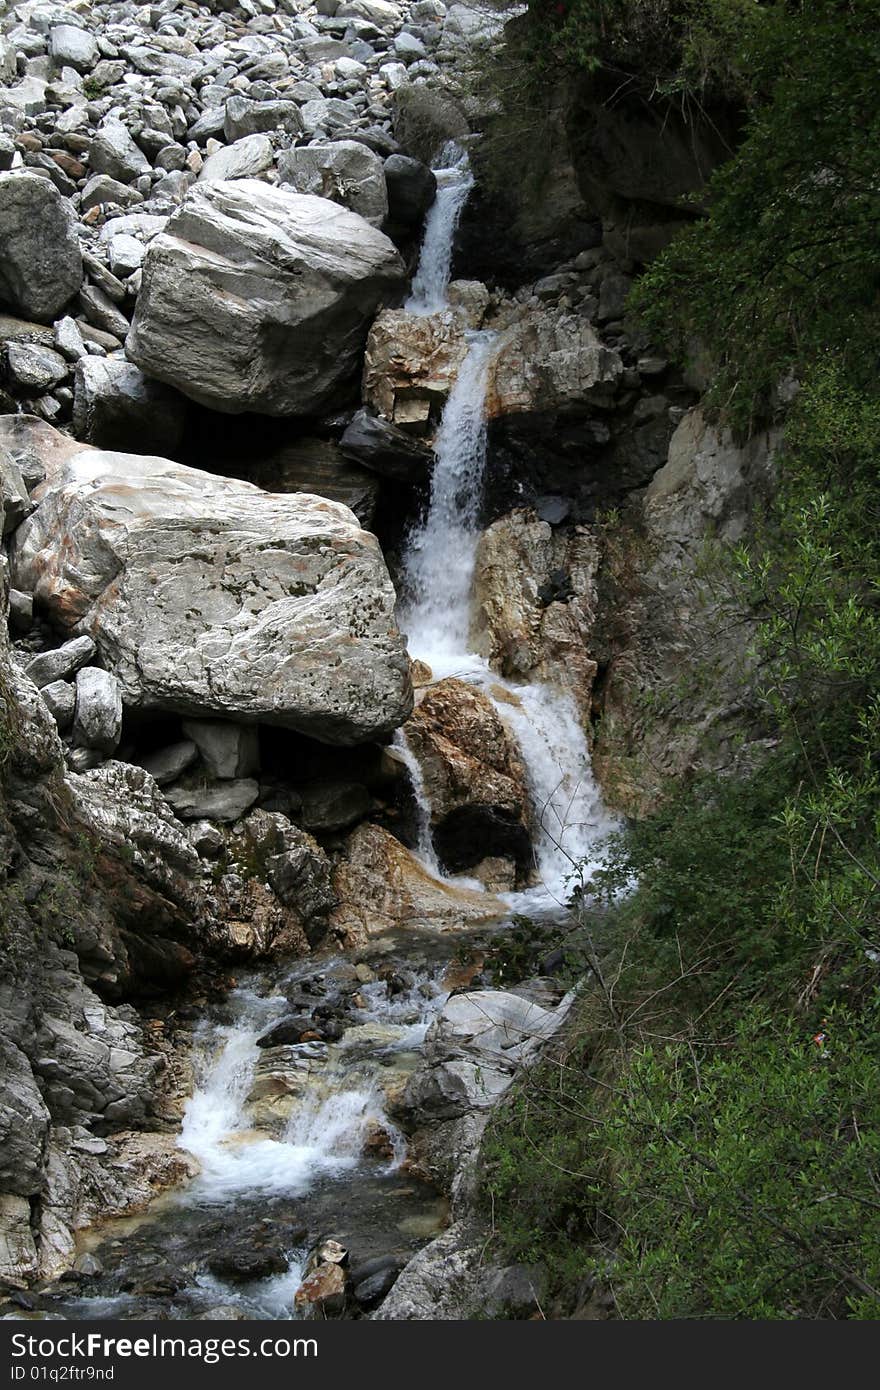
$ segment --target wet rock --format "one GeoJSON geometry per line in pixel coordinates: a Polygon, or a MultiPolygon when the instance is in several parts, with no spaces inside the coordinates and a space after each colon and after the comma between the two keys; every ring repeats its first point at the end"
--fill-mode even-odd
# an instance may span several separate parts
{"type": "Polygon", "coordinates": [[[27,676],[39,688],[69,677],[93,660],[97,650],[94,641],[89,636],[79,636],[50,651],[42,653],[28,662],[25,668],[27,676]]]}
{"type": "Polygon", "coordinates": [[[382,227],[388,215],[388,200],[382,161],[373,151],[357,141],[345,140],[322,145],[311,145],[290,149],[279,157],[278,170],[281,181],[292,186],[299,193],[310,194],[339,203],[358,214],[374,227],[382,227]]]}
{"type": "Polygon", "coordinates": [[[490,853],[513,856],[526,864],[530,854],[529,818],[531,805],[524,770],[517,748],[495,707],[485,694],[464,682],[449,678],[426,688],[405,728],[407,740],[421,767],[435,841],[445,863],[456,870],[467,869],[490,853]]]}
{"type": "Polygon", "coordinates": [[[248,180],[234,182],[198,184],[171,219],[165,232],[151,242],[143,268],[143,284],[127,346],[128,355],[145,371],[213,409],[231,413],[252,409],[275,416],[319,411],[356,366],[371,314],[385,298],[402,290],[405,268],[391,242],[353,213],[330,202],[248,180]],[[191,305],[199,304],[199,315],[192,317],[191,305]]]}
{"type": "Polygon", "coordinates": [[[256,869],[301,928],[306,938],[313,943],[321,938],[326,931],[329,913],[335,904],[329,859],[312,836],[295,826],[282,814],[258,809],[249,816],[230,845],[230,854],[256,869]]]}
{"type": "Polygon", "coordinates": [[[0,174],[0,301],[30,318],[50,324],[80,288],[82,277],[82,260],[73,210],[50,181],[30,172],[14,171],[0,174]]]}
{"type": "Polygon", "coordinates": [[[347,1280],[345,1270],[337,1263],[322,1263],[306,1278],[297,1290],[294,1299],[294,1305],[302,1317],[322,1317],[339,1315],[344,1309],[347,1280]]]}
{"type": "Polygon", "coordinates": [[[598,605],[596,582],[600,561],[599,542],[590,530],[581,526],[565,536],[556,536],[550,525],[528,510],[519,509],[494,522],[480,537],[474,571],[474,612],[471,636],[475,649],[487,657],[493,667],[512,679],[537,679],[571,690],[585,718],[589,718],[591,690],[597,667],[589,654],[598,605]]]}
{"type": "MultiPolygon", "coordinates": [[[[122,686],[125,703],[136,708],[174,710],[187,715],[242,716],[295,728],[328,742],[349,743],[390,732],[409,712],[411,697],[405,648],[394,621],[395,595],[375,538],[360,530],[348,509],[313,497],[268,495],[246,483],[213,476],[163,459],[86,450],[68,457],[67,443],[45,455],[53,476],[39,491],[37,509],[18,532],[14,566],[16,587],[33,591],[60,623],[88,628],[122,686]]],[[[69,674],[50,667],[41,682],[69,674]]],[[[188,815],[211,817],[189,801],[188,815]]]]}
{"type": "Polygon", "coordinates": [[[359,947],[373,936],[380,936],[404,924],[413,929],[451,930],[498,918],[504,910],[498,900],[489,895],[440,884],[426,872],[410,852],[386,831],[375,825],[364,824],[357,828],[349,838],[333,873],[333,888],[339,904],[330,916],[331,930],[350,947],[359,947]]]}
{"type": "Polygon", "coordinates": [[[302,1041],[303,1034],[312,1031],[314,1025],[311,1019],[304,1016],[286,1015],[268,1027],[256,1040],[256,1045],[261,1048],[274,1048],[289,1044],[295,1044],[302,1041]]]}
{"type": "Polygon", "coordinates": [[[422,443],[386,420],[363,409],[356,412],[340,439],[340,449],[355,458],[366,467],[381,476],[410,483],[420,483],[425,479],[433,463],[433,455],[422,443]]]}
{"type": "Polygon", "coordinates": [[[468,349],[467,330],[480,327],[488,301],[488,293],[483,286],[483,297],[432,315],[414,316],[402,310],[386,310],[378,315],[370,331],[364,362],[363,391],[366,404],[381,417],[414,433],[424,433],[433,414],[437,416],[451,389],[468,349]]]}
{"type": "Polygon", "coordinates": [[[245,1245],[235,1245],[219,1250],[208,1258],[207,1267],[215,1276],[234,1283],[249,1282],[287,1272],[288,1260],[281,1248],[257,1248],[249,1243],[245,1245]]]}
{"type": "Polygon", "coordinates": [[[431,169],[420,161],[401,154],[392,154],[385,160],[384,169],[387,191],[389,220],[394,227],[412,233],[420,228],[436,194],[436,179],[431,169]]]}
{"type": "Polygon", "coordinates": [[[103,448],[113,449],[137,446],[139,452],[173,451],[180,443],[185,421],[185,402],[167,386],[149,379],[133,364],[117,356],[101,358],[86,355],[76,366],[74,389],[73,426],[78,438],[103,448]]]}

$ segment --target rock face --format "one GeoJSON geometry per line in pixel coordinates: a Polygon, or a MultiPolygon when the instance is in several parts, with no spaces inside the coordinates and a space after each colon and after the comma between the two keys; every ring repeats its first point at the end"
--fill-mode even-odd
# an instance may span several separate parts
{"type": "Polygon", "coordinates": [[[394,593],[376,540],[361,530],[347,508],[313,497],[269,495],[246,483],[216,477],[161,459],[84,450],[62,462],[35,494],[37,509],[17,534],[14,562],[17,587],[35,593],[58,624],[94,637],[106,668],[118,677],[127,706],[268,722],[299,730],[327,742],[350,743],[388,733],[409,715],[411,698],[406,652],[394,621],[394,593]]]}
{"type": "Polygon", "coordinates": [[[0,173],[0,300],[14,310],[41,322],[51,322],[80,288],[83,276],[82,257],[76,232],[76,223],[71,207],[50,181],[31,172],[0,173]]]}
{"type": "Polygon", "coordinates": [[[600,560],[600,546],[590,529],[578,526],[569,535],[557,534],[533,512],[518,509],[495,522],[481,535],[475,565],[473,639],[475,649],[487,657],[494,669],[513,679],[535,678],[570,690],[588,723],[591,691],[597,667],[589,652],[598,601],[596,581],[600,560]]]}
{"type": "Polygon", "coordinates": [[[683,418],[670,445],[668,462],[656,475],[619,536],[608,562],[606,582],[613,607],[595,629],[595,653],[608,663],[594,767],[607,802],[632,814],[644,814],[654,805],[666,778],[680,777],[696,766],[734,769],[750,764],[749,742],[742,737],[748,713],[742,702],[742,672],[748,661],[749,626],[740,621],[732,634],[729,623],[719,621],[699,573],[703,546],[714,541],[736,542],[743,535],[755,505],[772,490],[778,432],[762,433],[739,447],[727,432],[718,432],[696,408],[683,418]],[[640,695],[646,689],[675,695],[670,712],[646,704],[640,695]]]}
{"type": "Polygon", "coordinates": [[[197,185],[168,223],[167,230],[151,242],[143,266],[143,283],[126,349],[129,357],[147,373],[174,386],[193,399],[222,412],[256,411],[271,415],[305,414],[321,409],[355,368],[370,319],[381,303],[402,290],[405,267],[391,242],[357,215],[329,201],[248,180],[197,185]]]}
{"type": "Polygon", "coordinates": [[[481,325],[488,303],[486,287],[453,282],[448,289],[452,308],[431,315],[413,316],[401,310],[387,310],[378,316],[370,332],[364,364],[363,387],[364,400],[378,415],[394,424],[418,433],[424,432],[432,413],[436,416],[450,391],[467,351],[466,331],[481,325]]]}
{"type": "Polygon", "coordinates": [[[331,917],[331,930],[346,946],[359,947],[370,939],[400,927],[448,930],[498,918],[504,911],[503,905],[494,896],[440,884],[426,872],[408,850],[386,831],[375,825],[362,825],[350,836],[333,875],[333,888],[338,904],[331,917]]]}
{"type": "Polygon", "coordinates": [[[415,710],[405,727],[405,736],[422,769],[425,796],[429,800],[434,844],[443,863],[455,873],[470,869],[487,856],[513,859],[525,865],[530,855],[529,797],[519,753],[489,697],[467,683],[449,677],[422,691],[415,710]]]}
{"type": "Polygon", "coordinates": [[[581,315],[540,308],[526,310],[504,332],[493,360],[487,403],[489,417],[525,413],[540,413],[610,404],[623,369],[619,354],[602,343],[591,324],[581,315]]]}

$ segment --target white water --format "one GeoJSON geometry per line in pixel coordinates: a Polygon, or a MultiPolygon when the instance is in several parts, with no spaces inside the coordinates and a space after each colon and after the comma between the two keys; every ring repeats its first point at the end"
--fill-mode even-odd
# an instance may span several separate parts
{"type": "MultiPolygon", "coordinates": [[[[539,887],[525,895],[509,895],[510,904],[525,908],[565,902],[575,884],[588,880],[590,868],[598,863],[597,845],[614,827],[614,821],[605,813],[592,773],[586,738],[571,695],[541,683],[514,685],[500,678],[469,647],[472,592],[487,451],[486,395],[496,338],[491,332],[470,334],[470,347],[446,403],[434,447],[436,458],[426,519],[410,533],[403,566],[403,599],[399,618],[412,656],[426,662],[436,680],[453,675],[477,685],[488,695],[518,743],[526,771],[536,824],[535,871],[539,887]]],[[[464,162],[465,180],[444,190],[449,196],[426,233],[413,295],[406,308],[420,314],[442,306],[455,226],[473,181],[464,162]],[[442,293],[438,267],[445,267],[442,293]]],[[[426,868],[440,873],[430,834],[430,811],[418,762],[402,734],[397,742],[410,770],[419,807],[418,854],[426,868]]]]}
{"type": "Polygon", "coordinates": [[[468,658],[468,638],[471,590],[479,531],[479,513],[486,459],[487,435],[485,401],[489,368],[495,337],[490,333],[473,333],[469,349],[447,402],[435,443],[436,464],[433,471],[429,506],[425,521],[410,534],[404,565],[405,601],[400,623],[408,638],[411,652],[429,665],[436,676],[451,674],[468,658]]]}
{"type": "Polygon", "coordinates": [[[446,307],[446,292],[450,277],[454,234],[474,182],[467,155],[459,146],[451,142],[445,146],[433,171],[437,180],[436,197],[427,217],[417,271],[405,309],[415,315],[428,315],[446,307]]]}
{"type": "Polygon", "coordinates": [[[399,728],[394,735],[393,745],[400,754],[409,774],[413,790],[416,808],[416,833],[417,841],[415,851],[416,856],[431,875],[439,877],[442,873],[431,836],[430,813],[421,764],[410,746],[405,732],[399,728]]]}
{"type": "Polygon", "coordinates": [[[367,1007],[359,1015],[364,1024],[384,1024],[384,1042],[372,1043],[369,1058],[352,1062],[345,1040],[336,1047],[319,1044],[298,1044],[301,1056],[328,1057],[313,1068],[303,1101],[294,1111],[285,1134],[277,1139],[253,1128],[247,1112],[247,1100],[261,1053],[255,1040],[269,1023],[291,1009],[284,996],[263,997],[247,989],[235,990],[230,998],[236,1014],[234,1023],[219,1028],[207,1026],[196,1041],[197,1083],[185,1111],[179,1144],[199,1160],[201,1173],[184,1192],[185,1202],[227,1202],[239,1196],[270,1195],[302,1196],[322,1178],[336,1178],[362,1164],[364,1142],[371,1127],[377,1124],[390,1135],[395,1151],[392,1168],[401,1161],[405,1147],[384,1109],[384,1097],[378,1084],[379,1054],[412,1049],[421,1043],[431,1019],[446,997],[434,983],[421,978],[412,989],[388,1000],[384,983],[362,988],[367,1007]]]}

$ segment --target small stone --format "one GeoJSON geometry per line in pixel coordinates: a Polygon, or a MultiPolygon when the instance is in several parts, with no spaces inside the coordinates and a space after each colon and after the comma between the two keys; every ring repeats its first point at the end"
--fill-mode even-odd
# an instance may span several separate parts
{"type": "Polygon", "coordinates": [[[71,676],[93,659],[96,653],[96,646],[91,637],[84,635],[70,640],[60,647],[40,654],[27,663],[25,672],[38,688],[71,676]]]}
{"type": "Polygon", "coordinates": [[[110,754],[116,749],[121,735],[123,710],[121,688],[119,681],[113,674],[100,668],[87,666],[78,671],[76,679],[76,703],[73,732],[75,743],[79,746],[110,754]]]}
{"type": "Polygon", "coordinates": [[[73,685],[63,680],[59,680],[42,687],[40,694],[59,728],[63,729],[70,725],[74,717],[76,701],[76,692],[73,685]]]}
{"type": "Polygon", "coordinates": [[[68,372],[68,363],[60,354],[51,349],[28,343],[10,343],[7,348],[7,368],[15,384],[23,389],[41,392],[47,391],[64,379],[68,372]]]}
{"type": "Polygon", "coordinates": [[[55,344],[58,350],[69,360],[75,362],[80,360],[87,355],[87,350],[80,330],[75,320],[71,316],[66,316],[55,323],[55,344]]]}

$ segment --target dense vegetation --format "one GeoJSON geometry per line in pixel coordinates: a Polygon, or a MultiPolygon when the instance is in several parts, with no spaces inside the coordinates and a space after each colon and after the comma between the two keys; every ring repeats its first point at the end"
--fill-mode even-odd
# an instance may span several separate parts
{"type": "Polygon", "coordinates": [[[740,432],[775,410],[786,423],[778,494],[754,536],[722,560],[733,577],[733,601],[755,616],[755,655],[773,748],[766,764],[744,781],[708,776],[671,790],[660,811],[618,836],[598,890],[609,906],[601,917],[575,901],[569,943],[574,960],[595,967],[568,1050],[524,1083],[488,1136],[485,1186],[500,1239],[517,1258],[542,1258],[556,1271],[558,1288],[605,1290],[622,1317],[880,1317],[880,921],[880,765],[880,534],[877,235],[880,228],[880,11],[875,0],[574,0],[534,11],[530,32],[537,67],[551,57],[582,70],[611,61],[697,102],[715,85],[738,90],[748,117],[739,151],[714,177],[710,213],[681,234],[641,279],[635,300],[654,332],[682,357],[694,341],[714,356],[713,408],[740,432]],[[635,875],[639,889],[620,895],[635,875]]]}

